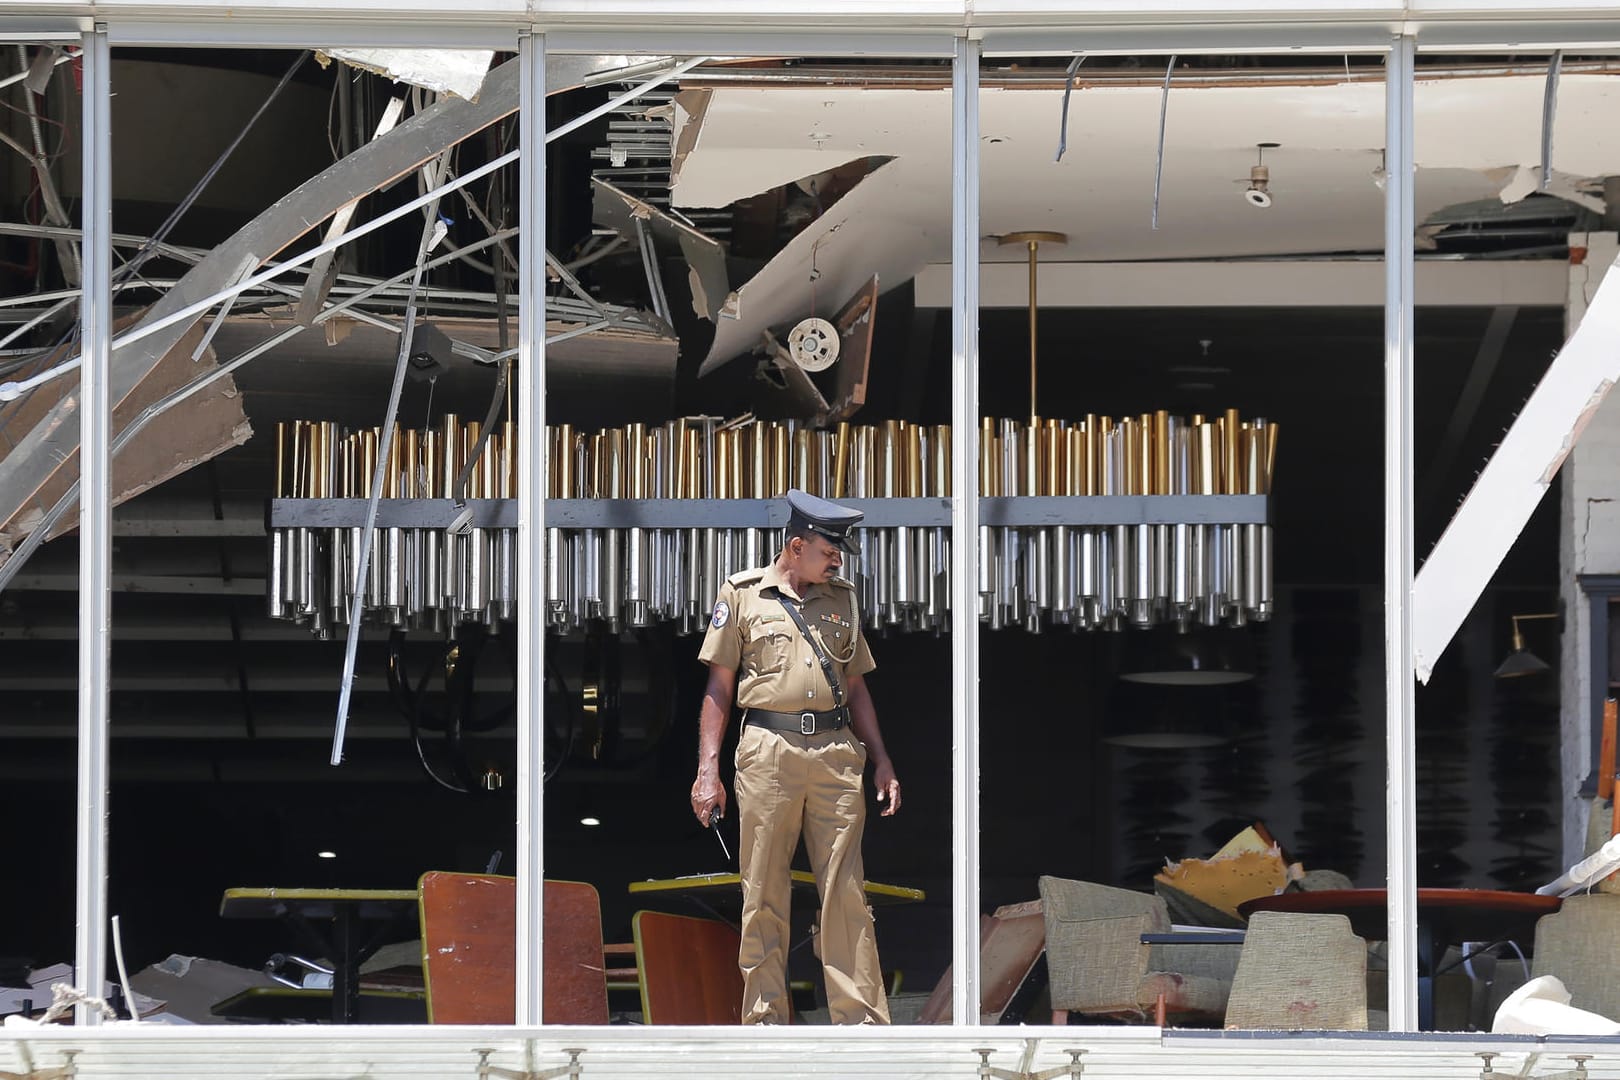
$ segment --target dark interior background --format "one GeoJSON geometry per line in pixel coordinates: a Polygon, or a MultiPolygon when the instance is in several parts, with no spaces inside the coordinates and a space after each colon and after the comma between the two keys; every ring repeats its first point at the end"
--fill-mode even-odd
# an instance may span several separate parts
{"type": "MultiPolygon", "coordinates": [[[[1275,491],[1277,613],[1251,629],[1261,666],[1254,683],[1190,694],[1125,687],[1115,677],[1128,634],[980,630],[983,907],[1034,898],[1036,876],[1049,873],[1145,888],[1163,860],[1210,853],[1247,823],[1263,819],[1294,859],[1378,885],[1384,865],[1382,526],[1383,313],[1375,308],[1174,309],[1040,311],[1042,415],[1216,412],[1230,406],[1281,424],[1275,491]],[[1119,749],[1101,738],[1158,711],[1194,718],[1230,736],[1218,747],[1169,753],[1119,749]]],[[[345,765],[327,765],[343,642],[313,640],[265,617],[262,595],[124,593],[114,596],[109,898],[134,969],[180,952],[256,967],[287,942],[278,926],[218,919],[219,895],[233,885],[408,887],[427,869],[512,871],[516,822],[512,789],[476,797],[448,792],[422,774],[403,719],[375,689],[358,694],[345,765]]],[[[657,628],[614,641],[555,640],[547,696],[546,875],[595,883],[609,939],[628,940],[633,881],[722,869],[722,852],[687,811],[703,673],[696,640],[657,628]],[[618,664],[622,713],[598,757],[565,733],[585,667],[618,664]]],[[[1489,674],[1508,649],[1509,615],[1556,609],[1558,520],[1556,484],[1418,698],[1419,878],[1424,885],[1529,886],[1552,877],[1559,865],[1557,677],[1497,682],[1489,674]]],[[[39,586],[0,594],[0,855],[13,870],[0,894],[0,955],[45,964],[73,957],[76,660],[74,592],[39,586]]],[[[906,792],[896,819],[870,819],[865,850],[872,879],[927,889],[928,902],[878,913],[884,965],[905,970],[907,989],[928,989],[950,960],[951,772],[949,639],[918,634],[877,639],[871,688],[906,792]]],[[[1420,308],[1416,322],[1417,553],[1421,561],[1563,338],[1561,309],[1518,310],[1494,377],[1454,456],[1435,456],[1492,311],[1420,308]]],[[[224,516],[269,494],[275,421],[296,418],[376,424],[385,402],[392,355],[335,366],[311,351],[246,366],[239,379],[255,439],[145,495],[224,516]]],[[[915,308],[908,285],[881,300],[868,405],[856,420],[948,421],[950,312],[915,308]]],[[[241,192],[190,215],[176,243],[215,244],[264,204],[253,163],[278,158],[277,192],[322,165],[321,130],[298,119],[326,110],[333,77],[309,65],[297,75],[285,123],[258,131],[227,187],[241,192]]],[[[750,360],[697,379],[709,331],[687,318],[684,266],[664,274],[683,343],[666,413],[611,420],[742,412],[752,390],[750,360]]],[[[263,578],[264,540],[121,537],[114,551],[114,573],[198,574],[225,580],[263,578]]],[[[986,415],[1025,416],[1028,342],[1024,311],[982,311],[982,403],[986,415]]],[[[588,177],[601,132],[587,127],[550,149],[549,247],[565,253],[589,231],[588,177]]],[[[127,120],[143,112],[129,82],[115,102],[115,174],[144,178],[141,153],[162,150],[127,120]]],[[[468,365],[436,386],[431,411],[482,414],[493,374],[468,365]]],[[[117,229],[151,230],[175,199],[154,183],[118,188],[117,229]]],[[[409,221],[370,240],[360,255],[367,265],[404,265],[420,225],[409,221]]],[[[77,566],[70,536],[47,544],[29,570],[60,581],[77,566]]],[[[473,759],[510,767],[514,742],[509,724],[476,738],[473,759]]],[[[552,421],[605,422],[616,398],[607,387],[598,398],[553,409],[552,421]]],[[[590,279],[611,295],[634,294],[639,268],[600,263],[590,279]]],[[[248,51],[228,55],[273,82],[291,56],[248,51]]],[[[1556,625],[1527,623],[1532,649],[1557,668],[1556,625]]],[[[487,710],[500,707],[504,645],[489,646],[487,710]]],[[[120,56],[202,67],[212,55],[120,51],[120,56]]],[[[385,654],[375,635],[362,646],[360,673],[376,682],[385,654]]],[[[401,414],[410,423],[429,413],[426,389],[408,387],[401,414]]],[[[607,94],[602,88],[547,104],[568,117],[607,94]]],[[[508,145],[494,132],[462,158],[467,169],[508,145]]],[[[436,642],[414,641],[413,663],[432,664],[436,642]]],[[[382,209],[411,194],[404,184],[375,200],[382,209]]]]}
{"type": "MultiPolygon", "coordinates": [[[[1115,678],[1126,635],[981,630],[982,898],[986,909],[1035,896],[1035,877],[1045,872],[1145,888],[1163,860],[1209,853],[1249,821],[1265,820],[1294,859],[1376,885],[1383,867],[1381,316],[1379,311],[1043,312],[1041,348],[1050,414],[1215,410],[1229,403],[1282,424],[1275,493],[1278,606],[1272,623],[1252,626],[1262,675],[1250,685],[1176,692],[1124,687],[1115,678]],[[1111,747],[1100,736],[1152,707],[1201,713],[1233,736],[1220,747],[1165,753],[1111,747]],[[1168,370],[1206,337],[1232,370],[1215,392],[1177,390],[1168,370]]],[[[110,904],[122,918],[131,965],[182,952],[256,966],[283,942],[276,926],[218,920],[220,892],[237,885],[409,887],[425,869],[483,870],[497,851],[510,873],[515,833],[511,791],[480,797],[445,792],[421,774],[402,719],[379,712],[336,769],[321,738],[120,738],[121,726],[147,730],[175,697],[119,691],[119,679],[156,665],[230,663],[214,645],[121,640],[115,632],[110,904]]],[[[1507,650],[1508,614],[1551,609],[1556,600],[1556,497],[1549,496],[1419,699],[1420,881],[1431,885],[1529,886],[1555,874],[1557,858],[1557,691],[1555,679],[1492,681],[1490,671],[1507,650]]],[[[625,733],[595,762],[578,745],[546,789],[546,874],[596,884],[610,937],[629,937],[629,881],[721,869],[723,854],[686,811],[703,674],[695,639],[655,630],[619,642],[625,733]]],[[[870,820],[865,852],[871,878],[927,889],[928,903],[879,912],[884,959],[926,989],[949,962],[951,699],[948,638],[914,634],[873,640],[880,667],[869,680],[906,792],[900,816],[870,820]]],[[[0,953],[50,962],[71,956],[74,740],[58,735],[5,740],[0,806],[15,827],[4,844],[29,867],[25,886],[0,896],[0,953]]],[[[1560,311],[1523,311],[1443,497],[1419,507],[1420,551],[1426,548],[1560,339],[1560,311]]],[[[1445,420],[1489,312],[1419,312],[1418,469],[1445,420]]],[[[277,706],[306,710],[316,731],[334,708],[342,641],[252,645],[245,655],[256,685],[296,671],[312,685],[277,706]]],[[[1021,312],[985,312],[986,410],[1001,415],[1023,410],[1021,312]]],[[[558,641],[548,707],[556,765],[569,706],[560,686],[577,688],[585,643],[558,641]]],[[[71,671],[72,640],[8,642],[5,664],[71,671]]],[[[67,604],[71,594],[19,594],[0,611],[13,627],[67,604]]],[[[948,357],[935,348],[920,420],[944,417],[948,357]]],[[[60,690],[10,700],[7,710],[71,713],[73,693],[60,690]]],[[[901,383],[883,363],[864,419],[886,416],[901,383]]],[[[235,467],[221,458],[217,479],[230,499],[265,482],[235,467]]],[[[510,727],[477,740],[490,761],[511,761],[510,727]]],[[[258,600],[214,597],[246,625],[265,622],[258,600]]],[[[147,619],[154,598],[119,594],[114,618],[147,619]]],[[[204,696],[227,725],[243,706],[232,691],[204,696]]],[[[71,538],[50,544],[43,567],[72,568],[71,538]]],[[[271,389],[247,398],[249,413],[280,411],[271,389]]],[[[1541,657],[1556,664],[1556,632],[1532,641],[1541,657]]],[[[376,673],[381,645],[369,640],[360,669],[376,673]]],[[[238,573],[262,573],[262,557],[242,552],[238,573]]]]}

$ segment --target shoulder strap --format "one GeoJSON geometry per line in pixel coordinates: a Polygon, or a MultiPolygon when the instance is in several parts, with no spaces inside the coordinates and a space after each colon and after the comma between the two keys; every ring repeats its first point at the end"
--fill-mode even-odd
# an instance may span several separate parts
{"type": "Polygon", "coordinates": [[[778,592],[778,599],[804,639],[808,642],[816,656],[833,694],[835,707],[843,708],[845,701],[843,687],[837,675],[834,664],[804,620],[802,614],[789,598],[778,592]]]}

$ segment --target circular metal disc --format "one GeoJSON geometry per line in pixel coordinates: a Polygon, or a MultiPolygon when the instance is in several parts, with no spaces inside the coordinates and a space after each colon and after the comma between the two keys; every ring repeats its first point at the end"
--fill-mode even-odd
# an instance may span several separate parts
{"type": "Polygon", "coordinates": [[[831,366],[838,358],[840,347],[839,335],[831,323],[824,319],[812,317],[797,324],[789,334],[788,347],[794,362],[804,370],[810,372],[819,372],[831,366]]]}

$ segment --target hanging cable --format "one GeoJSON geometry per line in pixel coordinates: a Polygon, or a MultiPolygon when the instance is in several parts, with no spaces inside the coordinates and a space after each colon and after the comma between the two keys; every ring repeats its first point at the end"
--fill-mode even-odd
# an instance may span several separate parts
{"type": "Polygon", "coordinates": [[[1157,231],[1158,223],[1167,114],[1168,96],[1177,56],[1172,55],[1169,60],[1163,84],[1158,134],[1158,142],[1152,213],[1152,229],[1157,231]]]}
{"type": "MultiPolygon", "coordinates": [[[[371,543],[395,423],[414,336],[418,295],[424,268],[430,254],[447,233],[447,225],[437,214],[438,198],[430,202],[431,212],[425,222],[405,314],[405,326],[401,336],[395,373],[387,408],[382,424],[378,458],[372,481],[357,563],[356,580],[364,580],[371,555],[371,543]]],[[[363,615],[364,591],[357,589],[351,607],[330,765],[336,766],[342,763],[344,737],[353,686],[357,650],[363,615]]]]}
{"type": "Polygon", "coordinates": [[[1055,162],[1060,162],[1066,150],[1068,117],[1070,100],[1076,75],[1085,57],[1084,53],[1074,56],[1066,71],[1064,95],[1062,101],[1060,124],[1060,136],[1055,158],[1055,162]]]}

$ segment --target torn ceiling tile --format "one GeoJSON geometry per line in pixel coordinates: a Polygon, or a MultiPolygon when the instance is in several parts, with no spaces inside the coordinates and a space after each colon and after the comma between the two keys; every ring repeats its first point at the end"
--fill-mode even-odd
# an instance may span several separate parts
{"type": "MultiPolygon", "coordinates": [[[[149,422],[113,460],[111,499],[115,506],[244,442],[253,435],[234,379],[227,374],[188,399],[184,409],[172,409],[149,422]]],[[[205,347],[195,362],[191,355],[203,342],[205,325],[198,323],[168,351],[153,370],[114,410],[113,429],[121,430],[148,407],[216,366],[215,350],[205,347]]],[[[39,508],[51,506],[78,476],[77,449],[38,494],[37,501],[0,524],[0,563],[43,517],[39,508]]],[[[52,382],[10,405],[1,415],[23,430],[37,422],[63,397],[77,397],[77,373],[52,382]]],[[[79,515],[67,514],[58,521],[50,537],[70,532],[78,526],[79,515]]],[[[117,329],[126,329],[138,320],[134,316],[121,319],[117,329]]]]}
{"type": "Polygon", "coordinates": [[[443,93],[449,93],[469,101],[476,101],[495,54],[490,50],[353,48],[335,48],[318,51],[316,55],[323,64],[330,58],[402,82],[443,93]]]}
{"type": "Polygon", "coordinates": [[[699,374],[707,374],[733,358],[754,349],[762,333],[785,330],[805,315],[828,316],[874,276],[884,283],[909,281],[926,262],[926,253],[949,243],[950,219],[932,213],[929,200],[910,199],[921,179],[899,158],[868,175],[800,233],[758,273],[730,297],[699,374]]]}
{"type": "Polygon", "coordinates": [[[729,292],[725,250],[719,243],[676,218],[600,179],[593,178],[595,222],[614,230],[633,246],[639,243],[638,221],[659,241],[678,246],[688,265],[694,311],[700,317],[714,321],[729,292]]]}
{"type": "Polygon", "coordinates": [[[1520,165],[1510,171],[1501,169],[1495,172],[1510,172],[1499,194],[1502,203],[1507,204],[1518,202],[1539,191],[1567,200],[1600,214],[1604,212],[1606,204],[1604,199],[1588,190],[1582,178],[1557,170],[1552,171],[1545,189],[1541,188],[1541,169],[1539,165],[1520,165]]]}

